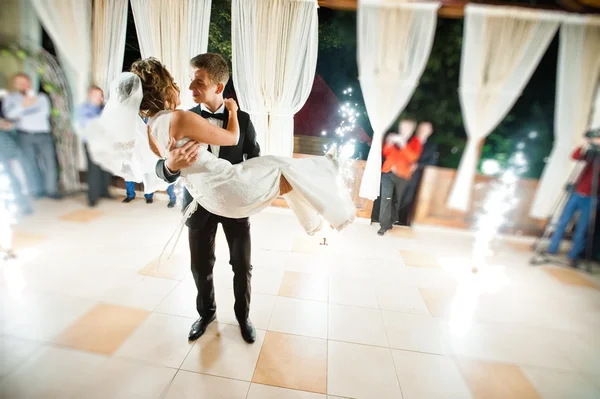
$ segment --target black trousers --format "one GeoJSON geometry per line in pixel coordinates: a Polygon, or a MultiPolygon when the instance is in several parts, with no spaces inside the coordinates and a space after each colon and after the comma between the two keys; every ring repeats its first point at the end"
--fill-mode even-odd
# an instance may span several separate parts
{"type": "Polygon", "coordinates": [[[109,189],[112,179],[110,173],[106,172],[93,162],[90,156],[87,145],[84,145],[87,162],[87,171],[88,193],[88,200],[90,205],[96,204],[100,197],[106,198],[109,197],[109,189]]]}
{"type": "Polygon", "coordinates": [[[380,208],[379,221],[382,228],[391,229],[400,208],[403,194],[408,182],[407,180],[397,176],[393,172],[382,173],[381,180],[380,208]]]}
{"type": "Polygon", "coordinates": [[[192,215],[188,223],[189,231],[189,242],[191,257],[191,269],[198,292],[196,304],[200,317],[211,317],[216,311],[213,272],[216,259],[215,254],[215,240],[218,224],[222,225],[230,251],[230,261],[234,274],[233,284],[235,300],[234,310],[236,317],[239,321],[244,321],[248,318],[251,298],[251,278],[252,274],[251,255],[250,223],[248,218],[238,219],[230,219],[211,214],[202,208],[195,212],[203,212],[208,213],[203,215],[192,215]]]}

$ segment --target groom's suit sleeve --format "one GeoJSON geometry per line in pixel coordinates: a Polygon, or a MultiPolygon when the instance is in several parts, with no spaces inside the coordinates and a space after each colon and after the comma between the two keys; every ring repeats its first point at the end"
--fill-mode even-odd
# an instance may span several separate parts
{"type": "Polygon", "coordinates": [[[169,183],[173,183],[180,177],[180,173],[178,172],[174,174],[170,173],[169,172],[166,168],[165,161],[165,159],[161,159],[157,162],[156,167],[156,173],[159,178],[169,183]]]}
{"type": "Polygon", "coordinates": [[[260,156],[260,147],[256,140],[256,132],[251,120],[248,114],[246,114],[247,121],[247,125],[245,130],[245,134],[243,146],[243,153],[246,154],[246,159],[254,158],[260,156]]]}

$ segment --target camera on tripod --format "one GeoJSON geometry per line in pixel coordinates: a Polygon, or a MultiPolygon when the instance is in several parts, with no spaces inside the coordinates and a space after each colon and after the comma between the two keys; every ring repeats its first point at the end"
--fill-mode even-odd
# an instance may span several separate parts
{"type": "Polygon", "coordinates": [[[600,150],[600,145],[596,144],[593,139],[600,139],[600,128],[596,129],[590,130],[585,133],[585,137],[588,141],[590,145],[590,147],[587,151],[591,150],[595,152],[599,152],[600,150]]]}
{"type": "Polygon", "coordinates": [[[592,130],[590,130],[585,133],[585,137],[588,139],[591,139],[600,138],[600,128],[592,130]]]}

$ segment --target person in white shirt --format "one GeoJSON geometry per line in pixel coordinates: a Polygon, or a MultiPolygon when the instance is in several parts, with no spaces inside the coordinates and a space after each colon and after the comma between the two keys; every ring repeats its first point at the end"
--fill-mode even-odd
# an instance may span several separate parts
{"type": "Polygon", "coordinates": [[[58,184],[57,161],[50,122],[51,106],[49,98],[44,93],[32,94],[31,89],[31,80],[27,74],[19,73],[12,78],[12,92],[6,96],[2,104],[2,110],[5,117],[15,124],[21,148],[24,155],[24,165],[31,195],[36,197],[45,196],[53,198],[58,198],[58,184]]]}

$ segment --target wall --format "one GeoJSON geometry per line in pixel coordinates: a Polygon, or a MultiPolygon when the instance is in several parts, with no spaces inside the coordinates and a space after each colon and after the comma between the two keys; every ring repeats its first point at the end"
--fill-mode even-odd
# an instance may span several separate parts
{"type": "MultiPolygon", "coordinates": [[[[23,43],[29,43],[32,45],[41,45],[42,37],[42,29],[30,0],[2,0],[1,4],[0,21],[0,40],[10,43],[16,42],[23,43]]],[[[15,73],[22,72],[29,74],[32,78],[34,88],[37,88],[38,83],[35,66],[31,63],[18,60],[11,56],[5,57],[0,56],[0,88],[8,88],[9,83],[11,78],[15,73]]]]}
{"type": "MultiPolygon", "coordinates": [[[[488,176],[476,175],[473,188],[470,212],[465,214],[460,212],[448,209],[446,203],[457,171],[453,169],[434,167],[426,167],[418,194],[418,200],[414,219],[415,223],[452,227],[456,228],[469,229],[474,225],[481,210],[481,204],[489,194],[495,179],[488,176]]],[[[530,179],[517,180],[516,197],[517,203],[512,211],[506,214],[507,223],[500,229],[502,233],[521,235],[536,235],[541,234],[545,225],[545,221],[531,218],[528,215],[530,207],[537,189],[538,181],[530,179]]]]}

